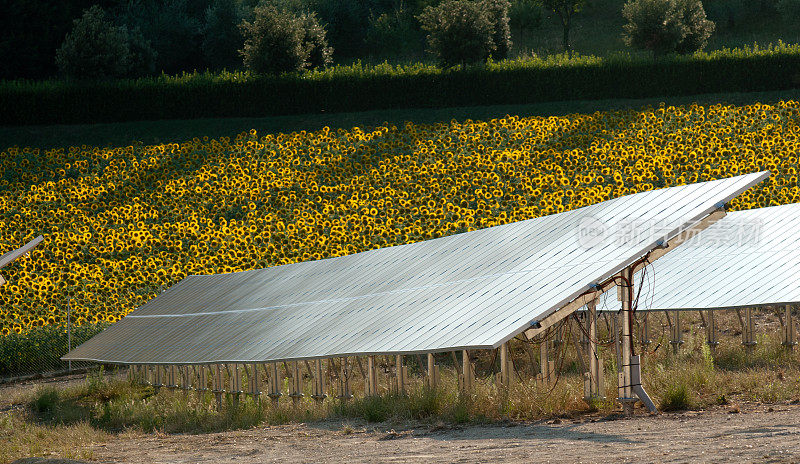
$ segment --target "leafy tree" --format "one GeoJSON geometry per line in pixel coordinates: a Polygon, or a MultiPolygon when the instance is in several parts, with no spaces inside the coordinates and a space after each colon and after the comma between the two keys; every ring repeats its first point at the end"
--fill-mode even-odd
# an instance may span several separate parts
{"type": "Polygon", "coordinates": [[[380,57],[406,57],[416,55],[424,46],[424,36],[419,29],[419,25],[412,10],[403,7],[384,13],[371,19],[369,28],[366,37],[366,42],[370,54],[380,57]]]}
{"type": "Polygon", "coordinates": [[[132,30],[139,29],[145,38],[151,41],[153,47],[157,54],[156,70],[171,74],[206,68],[201,48],[203,31],[201,17],[195,17],[197,3],[185,0],[128,0],[120,9],[118,21],[132,30]]]}
{"type": "Polygon", "coordinates": [[[632,0],[624,5],[622,13],[628,22],[624,27],[624,33],[623,37],[627,45],[652,51],[654,58],[672,52],[684,53],[691,53],[704,47],[708,38],[714,30],[714,23],[706,19],[705,13],[699,0],[632,0]]]}
{"type": "Polygon", "coordinates": [[[483,2],[490,13],[494,23],[494,33],[492,38],[496,48],[491,53],[491,58],[495,60],[501,60],[507,58],[512,45],[509,15],[509,10],[511,5],[508,0],[483,0],[483,2]]]}
{"type": "Polygon", "coordinates": [[[678,15],[686,33],[682,40],[679,42],[675,50],[678,54],[688,54],[703,49],[707,44],[708,39],[715,30],[715,23],[707,19],[701,0],[677,0],[678,15]]]}
{"type": "Polygon", "coordinates": [[[83,79],[91,79],[127,76],[152,64],[154,53],[138,31],[132,36],[125,27],[116,26],[107,18],[104,10],[99,5],[95,5],[85,11],[82,17],[74,21],[73,29],[67,35],[62,45],[56,52],[56,63],[61,73],[67,77],[83,79]]]}
{"type": "Polygon", "coordinates": [[[509,10],[509,15],[510,23],[513,27],[523,29],[530,29],[540,27],[542,18],[542,3],[538,0],[513,0],[509,10]]]}
{"type": "Polygon", "coordinates": [[[315,13],[306,13],[301,16],[304,31],[303,44],[307,54],[307,68],[323,68],[329,65],[332,61],[333,48],[329,47],[326,35],[327,31],[320,23],[315,13]]]}
{"type": "Polygon", "coordinates": [[[571,56],[572,50],[570,43],[570,33],[574,16],[586,5],[586,0],[542,0],[543,5],[555,13],[558,17],[562,26],[562,44],[565,51],[571,56]]]}
{"type": "Polygon", "coordinates": [[[240,26],[245,38],[244,46],[241,52],[245,67],[257,73],[276,74],[302,70],[307,66],[308,50],[304,42],[305,35],[304,22],[302,18],[287,10],[280,10],[272,5],[261,5],[254,10],[254,19],[250,21],[243,21],[240,26]]]}
{"type": "Polygon", "coordinates": [[[437,58],[442,65],[447,67],[477,63],[483,61],[497,48],[493,38],[495,32],[492,15],[483,2],[468,0],[445,0],[437,6],[427,6],[418,17],[422,29],[428,33],[427,38],[429,49],[437,58]]]}
{"type": "Polygon", "coordinates": [[[215,0],[205,11],[205,23],[203,29],[203,35],[202,50],[205,61],[211,69],[235,69],[242,65],[238,50],[242,45],[243,39],[241,31],[238,26],[243,19],[235,0],[215,0]]]}

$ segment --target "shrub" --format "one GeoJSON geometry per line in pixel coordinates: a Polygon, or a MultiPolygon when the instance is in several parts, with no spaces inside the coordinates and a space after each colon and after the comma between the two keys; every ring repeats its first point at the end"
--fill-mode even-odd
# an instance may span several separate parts
{"type": "Polygon", "coordinates": [[[243,39],[241,32],[238,26],[242,19],[235,0],[214,0],[205,13],[205,23],[203,29],[203,35],[202,50],[204,59],[211,69],[237,69],[242,63],[238,51],[242,45],[243,39]]]}
{"type": "MultiPolygon", "coordinates": [[[[530,58],[492,63],[483,68],[445,69],[421,63],[399,66],[385,64],[367,66],[360,63],[331,67],[325,70],[276,76],[261,76],[246,72],[199,73],[104,82],[28,81],[0,81],[0,125],[71,124],[144,120],[274,116],[305,113],[366,111],[402,108],[527,104],[552,101],[692,95],[723,92],[756,92],[793,89],[800,80],[800,45],[780,44],[774,47],[725,50],[673,56],[657,61],[643,57],[620,54],[613,59],[579,56],[569,59],[564,55],[530,58]]],[[[43,157],[30,153],[20,153],[29,166],[8,167],[0,178],[10,182],[32,170],[43,157]]],[[[79,175],[74,167],[65,171],[66,176],[79,175]]]]}
{"type": "Polygon", "coordinates": [[[444,67],[477,63],[486,59],[497,47],[493,40],[494,32],[494,23],[491,12],[487,10],[482,2],[470,0],[445,0],[438,7],[428,6],[419,17],[422,29],[428,33],[427,39],[430,51],[444,67]]]}
{"type": "Polygon", "coordinates": [[[654,57],[674,52],[683,54],[692,53],[705,47],[707,40],[713,32],[715,27],[714,23],[708,20],[700,0],[632,0],[624,5],[622,14],[628,22],[624,27],[624,39],[627,45],[652,51],[654,57]]]}
{"type": "Polygon", "coordinates": [[[104,10],[96,5],[84,11],[81,18],[75,20],[72,31],[68,33],[62,45],[56,52],[56,63],[61,73],[67,77],[78,78],[97,78],[120,77],[126,75],[131,70],[132,58],[127,30],[122,27],[115,27],[111,21],[107,20],[104,10]]]}
{"type": "Polygon", "coordinates": [[[510,25],[515,28],[524,29],[530,29],[537,28],[541,25],[542,17],[542,6],[540,2],[536,0],[516,0],[510,3],[509,14],[510,25]]]}
{"type": "Polygon", "coordinates": [[[689,390],[687,384],[684,382],[678,381],[668,385],[660,402],[659,407],[662,411],[673,411],[689,409],[692,403],[689,390]]]}
{"type": "Polygon", "coordinates": [[[256,8],[254,12],[254,18],[252,22],[246,21],[242,22],[241,29],[245,38],[244,46],[241,52],[245,67],[257,73],[264,74],[276,74],[301,70],[307,66],[308,50],[304,44],[305,33],[303,19],[286,10],[281,10],[271,5],[264,5],[256,8]]]}

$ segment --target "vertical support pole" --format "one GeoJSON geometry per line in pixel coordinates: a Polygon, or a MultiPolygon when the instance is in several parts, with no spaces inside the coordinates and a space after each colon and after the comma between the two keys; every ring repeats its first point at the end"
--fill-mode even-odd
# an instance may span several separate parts
{"type": "Polygon", "coordinates": [[[679,348],[683,343],[680,316],[680,311],[665,311],[671,331],[670,342],[673,348],[673,354],[678,354],[679,348]]]}
{"type": "Polygon", "coordinates": [[[289,396],[292,400],[294,405],[297,405],[299,401],[304,395],[302,391],[302,373],[300,363],[299,361],[292,361],[292,390],[289,396]]]}
{"type": "Polygon", "coordinates": [[[539,346],[540,350],[540,370],[541,382],[545,385],[549,385],[551,380],[550,371],[550,365],[548,353],[548,343],[547,336],[550,330],[546,330],[541,336],[542,339],[539,346]]]}
{"type": "Polygon", "coordinates": [[[508,389],[511,385],[510,358],[509,356],[508,341],[500,346],[500,359],[501,369],[500,382],[503,388],[508,389]]]}
{"type": "Polygon", "coordinates": [[[208,388],[207,370],[205,365],[199,365],[196,367],[197,379],[197,385],[196,389],[198,396],[201,400],[208,388]]]}
{"type": "Polygon", "coordinates": [[[634,355],[633,330],[633,318],[632,297],[634,293],[633,282],[633,273],[631,268],[626,268],[621,272],[618,296],[622,304],[622,309],[620,313],[621,335],[621,354],[622,358],[621,369],[618,374],[618,401],[623,405],[623,414],[629,416],[633,414],[633,408],[636,401],[640,398],[651,411],[655,411],[655,406],[641,384],[641,370],[639,356],[634,355]]]}
{"type": "Polygon", "coordinates": [[[162,365],[154,365],[154,383],[153,385],[157,394],[161,387],[164,387],[162,371],[162,365]]]}
{"type": "Polygon", "coordinates": [[[282,379],[279,374],[278,362],[272,362],[269,366],[270,371],[269,380],[269,391],[268,395],[272,402],[274,407],[278,407],[279,403],[279,399],[282,395],[282,379]]]}
{"type": "Polygon", "coordinates": [[[249,370],[247,373],[248,375],[248,388],[249,394],[253,396],[255,402],[259,403],[261,393],[260,388],[259,375],[259,371],[258,364],[252,363],[249,370]]]}
{"type": "Polygon", "coordinates": [[[231,384],[231,392],[234,406],[238,406],[241,394],[243,393],[242,389],[241,374],[241,369],[238,363],[233,363],[235,364],[226,365],[226,371],[228,371],[230,384],[231,384]]]}
{"type": "Polygon", "coordinates": [[[224,391],[223,384],[223,372],[221,364],[218,363],[213,365],[212,392],[215,397],[218,410],[222,410],[222,398],[224,391]]]}
{"type": "Polygon", "coordinates": [[[167,387],[171,389],[178,389],[176,370],[177,372],[177,365],[168,365],[167,368],[167,387]]]}
{"type": "Polygon", "coordinates": [[[633,292],[632,283],[632,274],[630,268],[627,268],[621,272],[621,282],[618,283],[618,297],[622,304],[622,309],[619,315],[621,348],[620,351],[621,358],[618,367],[618,401],[623,405],[623,414],[629,416],[633,414],[633,407],[636,400],[633,394],[631,378],[631,361],[633,341],[631,332],[632,320],[631,296],[633,292]]]}
{"type": "Polygon", "coordinates": [[[783,340],[782,344],[786,349],[791,351],[797,343],[796,338],[796,331],[791,309],[792,309],[790,305],[785,305],[784,311],[785,309],[783,328],[783,340]]]}
{"type": "Polygon", "coordinates": [[[346,401],[353,397],[350,390],[350,379],[351,371],[349,365],[349,359],[346,357],[342,357],[340,360],[339,379],[338,377],[339,385],[339,399],[346,401]]]}
{"type": "Polygon", "coordinates": [[[705,324],[707,343],[712,353],[715,353],[715,350],[719,343],[717,336],[717,331],[715,317],[715,313],[713,309],[709,309],[707,312],[707,317],[703,319],[705,319],[705,324]]]}
{"type": "MultiPolygon", "coordinates": [[[[473,369],[468,350],[462,350],[462,373],[460,377],[461,390],[462,394],[467,395],[472,394],[474,383],[474,369],[473,369]]],[[[505,344],[501,345],[501,349],[505,344]]]]}
{"type": "Polygon", "coordinates": [[[745,308],[746,336],[746,343],[745,341],[746,351],[752,355],[756,344],[753,315],[753,308],[747,307],[749,308],[745,308]]]}
{"type": "MultiPolygon", "coordinates": [[[[71,299],[68,299],[67,304],[67,324],[68,346],[68,352],[71,352],[71,299]]],[[[68,372],[71,372],[72,370],[71,360],[68,360],[68,372]]]]}
{"type": "Polygon", "coordinates": [[[406,394],[406,375],[407,371],[406,367],[403,362],[403,355],[395,355],[395,370],[397,389],[397,394],[406,394]]]}
{"type": "Polygon", "coordinates": [[[378,394],[377,387],[377,370],[375,355],[370,355],[372,356],[368,356],[367,362],[367,366],[366,391],[367,396],[375,396],[378,394]]]}
{"type": "Polygon", "coordinates": [[[181,388],[188,394],[189,389],[191,391],[190,376],[189,372],[190,366],[188,365],[184,365],[180,368],[181,388]]]}
{"type": "MultiPolygon", "coordinates": [[[[622,363],[623,363],[621,350],[621,346],[622,340],[620,336],[620,321],[623,317],[622,312],[612,315],[612,323],[613,337],[615,349],[616,363],[616,367],[617,373],[622,372],[622,363]]],[[[620,296],[623,293],[619,293],[620,296]]]]}
{"type": "Polygon", "coordinates": [[[314,362],[313,388],[312,397],[316,402],[321,404],[327,396],[325,393],[325,381],[323,373],[322,360],[317,358],[314,362]]]}
{"type": "Polygon", "coordinates": [[[435,389],[438,384],[439,378],[439,366],[435,362],[435,358],[433,353],[427,353],[427,386],[431,389],[435,389]]]}
{"type": "Polygon", "coordinates": [[[587,329],[589,344],[589,350],[588,361],[589,367],[588,378],[585,378],[585,396],[587,400],[601,399],[605,397],[604,387],[603,382],[604,378],[602,361],[599,355],[597,343],[597,313],[596,308],[597,300],[595,299],[587,303],[587,329]]]}
{"type": "Polygon", "coordinates": [[[744,308],[744,317],[740,309],[736,309],[737,316],[739,320],[742,332],[742,344],[745,348],[745,351],[750,355],[754,350],[755,343],[754,332],[754,326],[752,316],[752,308],[744,308]]]}

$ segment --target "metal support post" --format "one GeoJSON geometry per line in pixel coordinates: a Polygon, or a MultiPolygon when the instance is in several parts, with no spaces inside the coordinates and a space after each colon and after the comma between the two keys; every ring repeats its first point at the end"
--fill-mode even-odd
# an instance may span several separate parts
{"type": "Polygon", "coordinates": [[[396,391],[399,394],[406,394],[406,387],[407,369],[403,362],[403,355],[396,355],[395,359],[396,391]]]}
{"type": "Polygon", "coordinates": [[[223,384],[224,386],[222,365],[217,363],[213,365],[212,380],[212,392],[215,397],[218,410],[222,410],[222,398],[224,391],[223,384]]]}
{"type": "Polygon", "coordinates": [[[588,376],[585,375],[584,390],[585,399],[588,401],[605,398],[604,381],[602,358],[599,355],[597,343],[597,315],[596,306],[597,300],[595,299],[587,303],[587,330],[589,342],[588,365],[589,363],[588,376]]]}
{"type": "MultiPolygon", "coordinates": [[[[462,350],[462,372],[460,376],[460,380],[461,392],[466,395],[472,394],[474,383],[474,369],[473,369],[468,350],[462,350]]],[[[501,348],[505,346],[505,343],[501,348]]]]}
{"type": "MultiPolygon", "coordinates": [[[[707,315],[708,316],[704,318],[706,334],[706,342],[710,349],[713,354],[719,343],[717,336],[717,331],[715,317],[715,313],[713,309],[706,310],[707,315]]],[[[701,317],[703,314],[701,310],[701,317]]]]}
{"type": "Polygon", "coordinates": [[[673,353],[677,354],[680,346],[684,343],[682,336],[680,311],[665,311],[670,329],[670,343],[673,348],[673,353]]]}
{"type": "Polygon", "coordinates": [[[327,396],[325,393],[325,380],[323,374],[322,360],[317,358],[314,362],[313,389],[312,398],[318,403],[322,403],[327,396]]]}
{"type": "Polygon", "coordinates": [[[508,346],[508,341],[500,346],[500,360],[501,368],[500,383],[502,387],[506,389],[510,388],[512,379],[511,370],[509,351],[508,346]]]}
{"type": "Polygon", "coordinates": [[[543,333],[541,337],[542,339],[539,346],[540,350],[540,375],[539,373],[540,382],[545,385],[549,385],[551,381],[551,362],[549,361],[548,348],[548,342],[547,337],[549,333],[549,330],[543,333]]]}
{"type": "Polygon", "coordinates": [[[256,403],[259,402],[261,393],[260,389],[259,374],[259,365],[255,363],[250,365],[249,370],[247,365],[244,365],[248,380],[248,394],[252,395],[256,403]]]}
{"type": "Polygon", "coordinates": [[[160,388],[165,386],[163,382],[162,367],[161,365],[154,365],[154,381],[153,386],[157,394],[159,390],[160,388]]]}
{"type": "Polygon", "coordinates": [[[621,338],[622,342],[621,351],[622,360],[621,369],[618,374],[618,401],[623,405],[623,413],[627,416],[633,415],[633,405],[640,398],[650,410],[655,412],[655,406],[641,384],[641,374],[639,357],[633,354],[633,322],[632,297],[634,293],[633,284],[633,273],[631,268],[627,268],[621,272],[618,296],[622,303],[621,318],[621,338]]]}
{"type": "Polygon", "coordinates": [[[339,387],[339,399],[346,401],[352,398],[353,396],[350,389],[350,383],[349,383],[351,372],[349,365],[349,359],[346,357],[341,357],[340,360],[340,366],[338,379],[339,387]]]}
{"type": "Polygon", "coordinates": [[[199,365],[195,367],[197,383],[196,390],[198,398],[202,399],[206,391],[208,391],[208,387],[207,370],[205,365],[199,365]]]}
{"type": "Polygon", "coordinates": [[[167,371],[167,387],[171,389],[177,389],[179,386],[177,382],[177,365],[170,365],[166,367],[167,371]]]}
{"type": "Polygon", "coordinates": [[[783,329],[783,338],[782,345],[789,350],[793,350],[794,346],[797,345],[795,325],[790,305],[785,305],[784,311],[785,311],[784,317],[782,321],[783,329]]]}
{"type": "Polygon", "coordinates": [[[433,353],[427,353],[427,386],[432,389],[435,389],[439,382],[439,366],[435,362],[435,358],[433,353]]]}
{"type": "Polygon", "coordinates": [[[377,371],[376,360],[374,355],[368,356],[367,361],[366,396],[376,396],[378,393],[378,386],[377,371]]]}
{"type": "Polygon", "coordinates": [[[752,312],[752,308],[744,308],[744,316],[739,309],[736,310],[738,319],[739,319],[742,331],[742,344],[748,354],[752,354],[756,344],[754,332],[754,324],[752,312]]]}
{"type": "Polygon", "coordinates": [[[275,408],[279,405],[279,399],[282,395],[282,378],[279,374],[278,362],[270,363],[269,388],[268,396],[271,400],[275,408]]]}
{"type": "Polygon", "coordinates": [[[620,312],[611,316],[612,321],[613,339],[614,340],[616,367],[617,373],[621,372],[623,363],[622,359],[621,346],[622,340],[620,336],[620,320],[623,316],[620,312]]]}
{"type": "Polygon", "coordinates": [[[302,385],[302,373],[300,363],[299,361],[292,361],[292,389],[289,396],[292,400],[294,405],[297,405],[300,399],[304,397],[302,385]]]}

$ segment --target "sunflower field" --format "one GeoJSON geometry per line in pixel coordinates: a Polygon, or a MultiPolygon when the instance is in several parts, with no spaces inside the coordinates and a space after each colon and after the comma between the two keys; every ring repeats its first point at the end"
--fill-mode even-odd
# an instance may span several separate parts
{"type": "Polygon", "coordinates": [[[45,326],[64,326],[68,298],[76,326],[112,323],[186,275],[239,271],[342,255],[421,240],[564,211],[635,192],[771,169],[772,178],[733,201],[733,210],[798,202],[798,154],[800,150],[800,102],[784,101],[775,104],[684,106],[548,117],[508,117],[501,119],[330,130],[273,134],[243,133],[233,139],[198,138],[182,143],[101,148],[86,146],[52,150],[11,147],[0,154],[0,252],[5,252],[42,233],[46,241],[35,251],[3,271],[8,283],[0,288],[0,336],[20,336],[45,326]]]}

